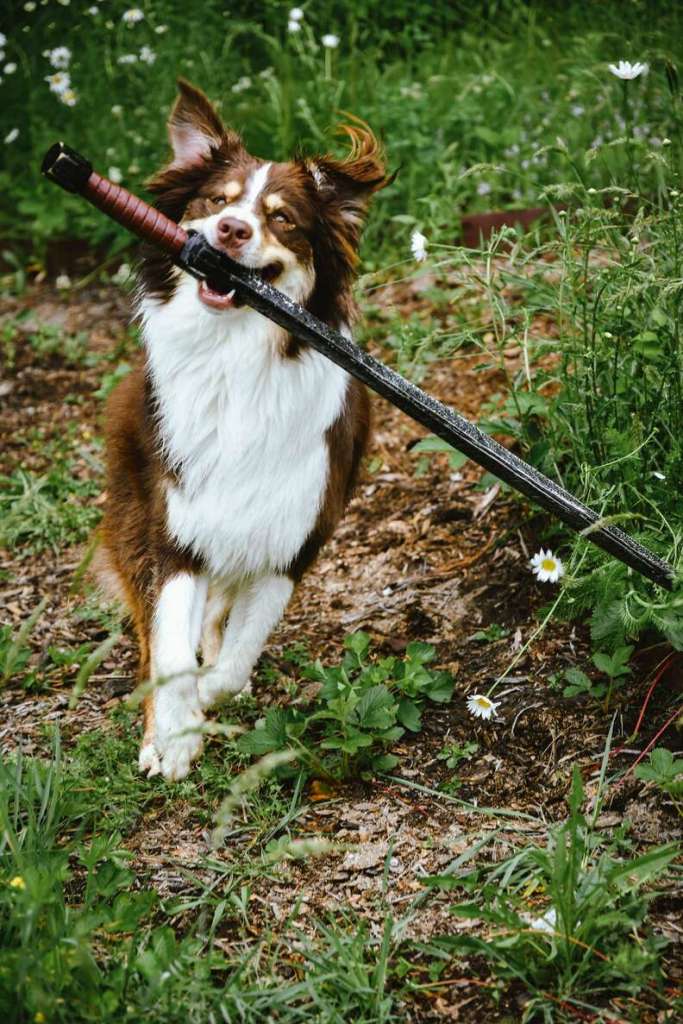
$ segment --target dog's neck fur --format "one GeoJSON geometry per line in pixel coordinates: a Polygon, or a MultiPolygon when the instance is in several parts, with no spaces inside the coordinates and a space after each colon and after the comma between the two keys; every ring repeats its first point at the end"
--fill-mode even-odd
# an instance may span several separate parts
{"type": "Polygon", "coordinates": [[[212,574],[228,581],[272,571],[285,571],[313,529],[325,491],[329,469],[326,433],[343,412],[349,375],[308,347],[292,358],[283,353],[284,332],[261,315],[245,307],[225,318],[197,308],[194,280],[181,281],[173,298],[168,303],[142,302],[143,330],[162,461],[172,475],[167,483],[168,531],[178,544],[200,556],[212,574]]]}

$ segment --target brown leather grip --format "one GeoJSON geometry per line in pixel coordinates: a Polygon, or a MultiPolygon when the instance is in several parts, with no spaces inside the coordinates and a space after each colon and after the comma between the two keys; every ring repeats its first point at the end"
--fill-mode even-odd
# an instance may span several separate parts
{"type": "Polygon", "coordinates": [[[180,253],[188,238],[186,231],[176,223],[138,197],[93,171],[88,178],[82,193],[91,203],[113,219],[145,241],[161,248],[174,257],[180,253]]]}

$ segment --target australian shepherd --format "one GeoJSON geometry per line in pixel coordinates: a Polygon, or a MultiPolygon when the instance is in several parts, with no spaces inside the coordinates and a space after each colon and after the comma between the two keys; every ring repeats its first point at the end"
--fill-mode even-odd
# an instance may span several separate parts
{"type": "MultiPolygon", "coordinates": [[[[175,780],[185,777],[202,748],[202,724],[206,711],[224,698],[248,691],[251,673],[269,635],[283,614],[295,586],[333,532],[348,502],[370,430],[367,392],[343,370],[241,302],[238,294],[220,294],[177,269],[162,252],[143,251],[137,301],[144,343],[144,364],[116,387],[106,413],[107,503],[101,531],[100,570],[133,617],[140,648],[140,678],[156,684],[145,702],[139,770],[175,780]]],[[[183,81],[169,120],[172,160],[148,183],[160,210],[248,267],[332,327],[348,333],[357,313],[351,291],[361,230],[371,195],[389,183],[379,142],[360,121],[343,127],[351,145],[344,160],[325,155],[277,163],[249,155],[237,133],[225,126],[204,93],[183,81]]]]}

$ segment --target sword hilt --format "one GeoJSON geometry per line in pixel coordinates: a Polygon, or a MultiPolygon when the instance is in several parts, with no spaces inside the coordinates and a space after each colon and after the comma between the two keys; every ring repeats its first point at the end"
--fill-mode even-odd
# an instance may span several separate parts
{"type": "Polygon", "coordinates": [[[138,197],[94,171],[91,164],[80,154],[59,141],[51,147],[44,158],[41,168],[43,174],[69,192],[80,194],[101,211],[143,240],[162,249],[174,258],[179,255],[188,238],[187,232],[179,225],[138,197]]]}

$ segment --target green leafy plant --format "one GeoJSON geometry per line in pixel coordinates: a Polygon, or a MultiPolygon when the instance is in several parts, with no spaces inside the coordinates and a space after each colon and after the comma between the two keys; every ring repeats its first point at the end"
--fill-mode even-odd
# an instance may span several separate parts
{"type": "Polygon", "coordinates": [[[474,741],[465,741],[462,743],[456,743],[445,746],[438,754],[439,759],[445,761],[448,768],[452,769],[457,768],[462,761],[470,760],[479,750],[479,744],[474,741]]]}
{"type": "Polygon", "coordinates": [[[428,644],[412,643],[407,646],[405,658],[372,658],[370,654],[370,637],[361,631],[345,638],[345,655],[339,666],[325,667],[320,662],[304,667],[302,675],[321,685],[315,698],[307,707],[274,708],[268,711],[263,722],[236,742],[241,753],[261,755],[291,746],[299,752],[301,761],[329,774],[345,777],[356,770],[386,770],[397,764],[397,758],[386,749],[404,734],[405,729],[415,732],[421,728],[421,714],[425,701],[444,702],[450,700],[455,682],[448,672],[431,670],[428,665],[436,656],[435,648],[428,644]]]}
{"type": "Polygon", "coordinates": [[[683,816],[683,759],[677,758],[666,748],[658,747],[651,751],[648,763],[636,765],[635,776],[644,782],[652,782],[658,788],[670,796],[679,813],[683,816]]]}
{"type": "Polygon", "coordinates": [[[564,687],[563,692],[564,697],[572,697],[585,693],[589,694],[597,699],[605,698],[605,707],[608,709],[614,686],[631,674],[631,670],[628,664],[634,649],[632,645],[620,645],[611,653],[601,651],[595,652],[592,656],[593,663],[600,672],[608,677],[607,683],[593,681],[585,672],[577,667],[571,667],[564,672],[564,678],[568,685],[564,687]]]}
{"type": "Polygon", "coordinates": [[[465,889],[475,894],[477,899],[451,907],[457,917],[482,919],[490,925],[486,937],[464,933],[439,939],[438,946],[456,954],[483,954],[499,978],[516,980],[529,992],[522,1019],[554,1022],[557,1005],[593,1007],[616,992],[635,995],[661,977],[659,954],[666,942],[643,928],[647,907],[653,896],[650,886],[664,874],[677,854],[676,844],[659,847],[640,856],[620,857],[614,844],[593,830],[591,820],[581,811],[584,795],[579,769],[575,767],[567,822],[550,830],[546,849],[532,845],[509,861],[487,870],[427,878],[426,885],[448,891],[465,889]],[[531,891],[544,891],[549,901],[543,908],[529,909],[527,893],[531,891]]]}
{"type": "Polygon", "coordinates": [[[505,638],[510,635],[510,629],[503,627],[495,623],[493,623],[483,629],[477,631],[469,638],[473,641],[486,644],[493,643],[505,638]]]}

